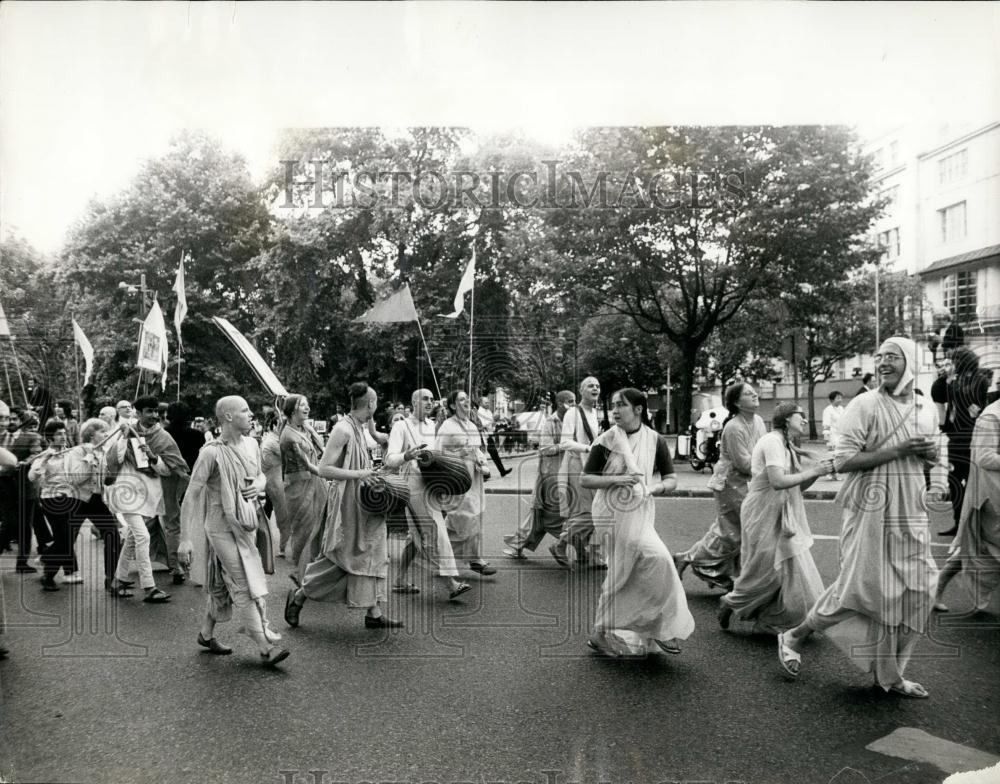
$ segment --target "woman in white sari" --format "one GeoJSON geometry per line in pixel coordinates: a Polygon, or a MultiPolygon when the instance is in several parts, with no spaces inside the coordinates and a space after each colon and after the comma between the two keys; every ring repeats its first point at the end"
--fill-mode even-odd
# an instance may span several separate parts
{"type": "Polygon", "coordinates": [[[827,459],[803,470],[800,461],[804,454],[791,442],[805,433],[806,419],[798,403],[784,402],[777,406],[772,416],[772,431],[759,440],[753,451],[751,465],[753,477],[741,509],[742,534],[741,553],[741,569],[733,590],[720,599],[719,623],[726,630],[733,616],[740,620],[754,621],[754,632],[776,633],[801,623],[824,589],[810,551],[813,542],[801,494],[820,477],[833,472],[833,460],[827,459]]]}
{"type": "Polygon", "coordinates": [[[843,510],[840,544],[840,572],[799,625],[778,635],[778,657],[787,675],[798,676],[801,659],[801,644],[814,631],[824,631],[858,668],[874,674],[876,686],[908,697],[927,698],[928,692],[921,684],[905,679],[903,674],[919,638],[927,631],[939,571],[930,552],[930,535],[924,502],[924,466],[936,462],[937,450],[930,434],[922,434],[913,392],[917,345],[906,337],[893,337],[884,342],[875,357],[881,381],[880,389],[853,398],[839,422],[834,457],[837,470],[849,474],[836,500],[843,510]]]}
{"type": "Polygon", "coordinates": [[[605,543],[609,565],[598,606],[593,634],[588,642],[589,648],[603,654],[614,656],[646,653],[653,643],[667,653],[680,653],[679,640],[687,638],[694,629],[694,620],[687,606],[685,593],[670,553],[654,529],[655,507],[652,495],[661,495],[677,487],[668,444],[643,422],[646,403],[645,397],[638,389],[626,388],[615,393],[612,402],[615,425],[596,440],[584,468],[581,486],[596,490],[593,506],[595,533],[605,543]]]}

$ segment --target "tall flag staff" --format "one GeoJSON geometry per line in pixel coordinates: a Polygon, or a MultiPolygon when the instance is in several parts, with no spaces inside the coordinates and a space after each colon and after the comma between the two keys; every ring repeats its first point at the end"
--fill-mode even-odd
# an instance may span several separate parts
{"type": "Polygon", "coordinates": [[[476,252],[475,245],[473,243],[472,256],[460,282],[454,301],[455,312],[448,314],[443,314],[445,318],[456,318],[464,311],[464,296],[467,291],[471,293],[470,301],[469,360],[468,394],[471,402],[472,397],[474,314],[474,283],[476,268],[476,252]]]}
{"type": "MultiPolygon", "coordinates": [[[[0,337],[7,337],[10,342],[10,349],[13,357],[18,378],[24,401],[26,406],[30,405],[28,397],[25,388],[14,343],[14,337],[9,328],[9,325],[1,304],[0,305],[0,337]]],[[[5,357],[4,359],[4,372],[7,377],[7,382],[11,397],[11,403],[13,403],[13,390],[10,384],[5,357]]]]}
{"type": "Polygon", "coordinates": [[[181,330],[181,325],[186,316],[188,310],[185,289],[184,261],[186,256],[190,263],[190,253],[182,253],[173,288],[177,296],[177,300],[174,313],[174,324],[176,332],[178,348],[177,367],[177,401],[180,402],[181,386],[182,343],[181,330]]]}
{"type": "Polygon", "coordinates": [[[358,318],[354,319],[352,323],[397,323],[414,321],[417,325],[419,333],[428,361],[437,394],[440,399],[441,394],[430,353],[424,335],[408,284],[404,284],[402,288],[384,300],[378,302],[358,318]]]}

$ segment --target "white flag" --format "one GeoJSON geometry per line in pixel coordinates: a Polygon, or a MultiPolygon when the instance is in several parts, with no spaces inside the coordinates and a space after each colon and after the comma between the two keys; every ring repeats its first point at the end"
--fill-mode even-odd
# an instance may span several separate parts
{"type": "Polygon", "coordinates": [[[155,298],[153,304],[141,328],[137,367],[153,372],[162,374],[164,388],[166,383],[166,371],[167,349],[166,330],[162,310],[155,298]]]}
{"type": "Polygon", "coordinates": [[[464,295],[473,290],[474,283],[476,258],[475,251],[475,247],[473,247],[472,256],[460,282],[459,287],[454,300],[455,311],[450,314],[446,314],[445,317],[450,318],[456,318],[464,311],[464,295]]]}
{"type": "Polygon", "coordinates": [[[6,317],[1,304],[0,305],[0,336],[12,337],[11,335],[6,317]]]}
{"type": "Polygon", "coordinates": [[[181,336],[181,324],[186,316],[187,308],[185,289],[184,262],[184,254],[182,253],[180,263],[176,275],[173,290],[177,296],[177,300],[174,315],[174,324],[179,347],[182,343],[181,336]]]}
{"type": "Polygon", "coordinates": [[[83,385],[86,386],[89,382],[92,373],[94,356],[94,351],[92,345],[79,325],[74,318],[72,322],[75,341],[79,347],[85,361],[85,375],[83,385]]]}

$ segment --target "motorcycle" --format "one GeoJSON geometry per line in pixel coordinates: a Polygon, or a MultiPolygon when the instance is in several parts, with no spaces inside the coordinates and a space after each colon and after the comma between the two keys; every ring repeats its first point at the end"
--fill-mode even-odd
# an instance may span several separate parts
{"type": "Polygon", "coordinates": [[[693,469],[700,472],[706,467],[712,469],[720,458],[721,436],[724,421],[728,413],[724,407],[706,409],[691,426],[690,441],[691,445],[689,459],[693,469]]]}

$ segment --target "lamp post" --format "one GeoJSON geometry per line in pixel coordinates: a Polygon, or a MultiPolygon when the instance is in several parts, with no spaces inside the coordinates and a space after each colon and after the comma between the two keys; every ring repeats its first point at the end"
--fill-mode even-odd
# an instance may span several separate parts
{"type": "MultiPolygon", "coordinates": [[[[118,288],[127,294],[132,295],[138,293],[140,296],[140,317],[132,320],[140,323],[139,341],[141,345],[141,339],[142,331],[141,326],[145,320],[147,306],[146,295],[147,297],[146,277],[145,273],[140,273],[139,286],[137,287],[124,281],[118,282],[118,288]]],[[[140,367],[136,390],[136,398],[139,393],[139,388],[142,383],[144,373],[140,367]]]]}

